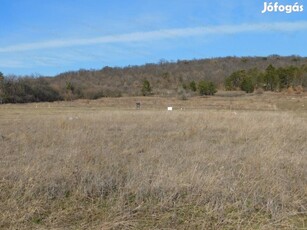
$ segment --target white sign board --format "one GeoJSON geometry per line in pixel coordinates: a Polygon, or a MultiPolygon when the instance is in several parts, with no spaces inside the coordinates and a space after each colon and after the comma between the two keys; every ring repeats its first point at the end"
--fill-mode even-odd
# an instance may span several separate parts
{"type": "Polygon", "coordinates": [[[173,107],[168,107],[167,109],[168,111],[172,111],[173,109],[173,107]]]}

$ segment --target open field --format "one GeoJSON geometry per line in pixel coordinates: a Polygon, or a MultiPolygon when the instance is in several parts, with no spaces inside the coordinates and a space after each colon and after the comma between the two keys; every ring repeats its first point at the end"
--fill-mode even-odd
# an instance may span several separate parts
{"type": "Polygon", "coordinates": [[[0,105],[0,229],[307,229],[307,95],[287,95],[267,93],[261,95],[243,96],[220,95],[213,97],[197,97],[184,101],[173,98],[146,97],[132,98],[107,98],[94,101],[83,101],[13,105],[0,105]],[[136,110],[134,104],[139,101],[143,104],[141,110],[136,110]],[[166,111],[166,106],[173,106],[175,110],[171,112],[166,111]]]}

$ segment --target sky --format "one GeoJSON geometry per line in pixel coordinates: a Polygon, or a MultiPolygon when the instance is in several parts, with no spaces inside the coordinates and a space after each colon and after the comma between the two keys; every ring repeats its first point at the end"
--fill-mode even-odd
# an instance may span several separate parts
{"type": "Polygon", "coordinates": [[[307,1],[278,1],[278,5],[292,5],[297,2],[304,7],[304,11],[288,13],[280,12],[262,13],[265,1],[259,0],[185,0],[88,0],[0,0],[0,72],[5,74],[54,76],[62,72],[84,69],[100,69],[106,66],[115,67],[122,67],[130,65],[140,65],[148,63],[157,63],[162,60],[172,61],[232,56],[265,56],[274,54],[307,56],[307,1]]]}

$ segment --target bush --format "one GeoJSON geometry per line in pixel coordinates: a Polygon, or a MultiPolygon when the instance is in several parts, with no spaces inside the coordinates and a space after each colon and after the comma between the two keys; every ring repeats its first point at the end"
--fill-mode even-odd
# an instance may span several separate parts
{"type": "Polygon", "coordinates": [[[0,100],[4,103],[18,103],[41,102],[46,101],[50,102],[60,100],[62,99],[57,91],[54,89],[42,78],[35,79],[31,78],[16,78],[12,75],[11,77],[5,78],[3,82],[3,87],[2,100],[0,100]]]}
{"type": "Polygon", "coordinates": [[[56,91],[48,85],[41,85],[43,86],[38,86],[33,88],[33,95],[35,99],[35,101],[41,102],[46,101],[50,102],[55,101],[61,100],[62,99],[57,91],[56,91]]]}
{"type": "Polygon", "coordinates": [[[198,88],[200,95],[213,95],[217,92],[215,84],[213,82],[209,82],[202,80],[204,81],[200,81],[198,85],[198,88]]]}
{"type": "Polygon", "coordinates": [[[242,82],[240,88],[247,93],[253,93],[254,91],[254,85],[252,79],[249,77],[245,77],[242,82]]]}
{"type": "Polygon", "coordinates": [[[247,74],[245,70],[241,70],[233,72],[230,76],[225,79],[225,86],[226,90],[236,90],[241,87],[242,82],[245,77],[247,77],[247,74]]]}
{"type": "Polygon", "coordinates": [[[88,99],[94,99],[95,100],[100,98],[105,97],[104,91],[103,90],[99,90],[99,91],[92,92],[88,95],[88,99]]]}
{"type": "Polygon", "coordinates": [[[103,95],[104,93],[104,97],[122,97],[122,92],[116,89],[113,90],[109,89],[105,89],[103,95]]]}
{"type": "Polygon", "coordinates": [[[188,99],[187,96],[186,91],[183,87],[179,87],[177,91],[178,99],[183,100],[187,100],[188,99]]]}

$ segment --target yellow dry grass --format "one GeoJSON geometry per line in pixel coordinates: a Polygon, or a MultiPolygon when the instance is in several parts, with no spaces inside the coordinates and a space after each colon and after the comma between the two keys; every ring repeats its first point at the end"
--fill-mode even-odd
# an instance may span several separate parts
{"type": "Polygon", "coordinates": [[[0,228],[7,229],[302,229],[307,228],[307,95],[292,96],[268,94],[254,96],[193,98],[187,101],[181,101],[170,98],[124,98],[69,102],[20,105],[0,105],[0,228]],[[135,110],[135,101],[142,101],[142,110],[135,110]],[[166,106],[174,106],[175,112],[166,112],[166,106]]]}

